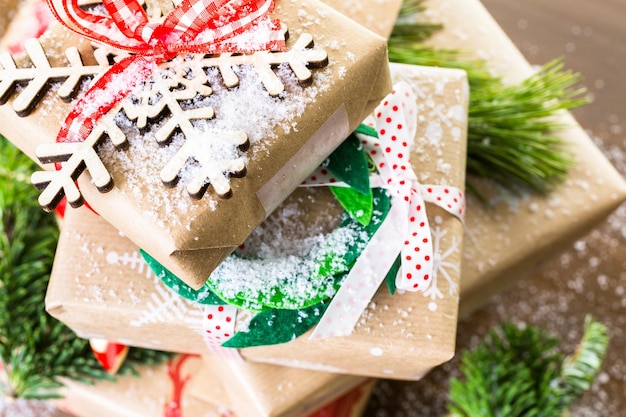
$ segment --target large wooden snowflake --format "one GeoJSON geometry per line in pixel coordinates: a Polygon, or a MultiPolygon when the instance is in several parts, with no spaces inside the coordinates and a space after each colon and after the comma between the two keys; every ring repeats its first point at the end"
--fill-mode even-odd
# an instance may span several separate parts
{"type": "MultiPolygon", "coordinates": [[[[78,207],[84,202],[75,181],[85,170],[89,171],[95,186],[103,193],[113,188],[112,176],[97,152],[99,144],[108,139],[120,150],[132,145],[118,124],[116,116],[122,113],[141,130],[154,120],[162,119],[154,136],[160,145],[166,145],[175,131],[180,131],[186,141],[159,174],[164,185],[173,187],[178,182],[180,173],[188,163],[200,166],[186,185],[189,196],[201,199],[210,185],[219,198],[228,198],[232,193],[229,178],[243,176],[246,172],[246,159],[243,155],[249,144],[246,132],[235,130],[217,130],[208,132],[198,128],[194,121],[214,119],[216,110],[195,99],[209,96],[213,93],[208,75],[209,69],[216,69],[227,88],[235,88],[239,83],[235,67],[246,66],[252,67],[269,95],[278,97],[286,87],[273,70],[280,65],[288,66],[302,85],[312,81],[310,68],[327,66],[328,59],[325,51],[314,48],[312,35],[303,33],[287,51],[262,51],[251,54],[193,55],[181,56],[163,63],[155,73],[101,119],[83,143],[53,143],[40,146],[35,153],[42,163],[60,163],[58,171],[36,172],[32,178],[34,185],[43,190],[39,200],[42,207],[52,210],[65,195],[71,206],[78,207]]],[[[30,40],[25,45],[25,50],[31,62],[31,66],[19,66],[9,53],[0,54],[0,104],[5,104],[13,95],[12,108],[21,116],[28,115],[41,100],[44,90],[54,82],[62,82],[55,94],[65,100],[71,99],[85,77],[97,78],[109,68],[111,60],[118,59],[121,54],[98,46],[93,53],[96,65],[85,65],[78,49],[70,48],[65,51],[67,65],[52,66],[39,40],[30,40]]]]}

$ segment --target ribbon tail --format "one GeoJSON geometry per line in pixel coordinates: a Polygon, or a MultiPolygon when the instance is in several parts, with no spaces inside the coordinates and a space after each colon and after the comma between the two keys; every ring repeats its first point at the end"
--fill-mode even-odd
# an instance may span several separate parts
{"type": "Polygon", "coordinates": [[[204,308],[202,326],[201,332],[208,350],[215,355],[234,360],[242,361],[243,359],[239,353],[238,349],[228,348],[220,346],[235,334],[238,309],[236,307],[228,305],[205,305],[204,308]]]}
{"type": "Polygon", "coordinates": [[[156,60],[139,56],[130,56],[112,66],[81,98],[75,105],[64,122],[55,142],[82,142],[87,138],[98,121],[118,103],[131,93],[137,85],[149,77],[156,66],[156,60]]]}
{"type": "Polygon", "coordinates": [[[406,239],[402,251],[402,265],[396,280],[396,288],[403,290],[417,292],[415,291],[423,292],[429,287],[432,280],[432,273],[434,261],[433,254],[432,236],[426,211],[424,200],[417,191],[410,197],[411,213],[407,227],[406,239]]]}
{"type": "Polygon", "coordinates": [[[398,202],[393,198],[390,210],[386,218],[374,235],[356,262],[331,302],[309,339],[316,339],[339,336],[347,336],[352,332],[359,319],[389,271],[402,247],[403,242],[397,239],[398,230],[406,229],[406,212],[402,204],[398,202]]]}

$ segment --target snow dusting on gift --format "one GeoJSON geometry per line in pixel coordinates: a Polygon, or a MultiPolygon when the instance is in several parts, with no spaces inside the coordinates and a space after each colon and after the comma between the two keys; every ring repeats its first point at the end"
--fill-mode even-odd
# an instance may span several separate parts
{"type": "Polygon", "coordinates": [[[171,348],[173,333],[179,340],[176,350],[198,352],[208,350],[214,354],[239,360],[238,350],[222,348],[221,344],[235,333],[235,324],[237,320],[237,308],[229,306],[199,304],[183,298],[166,286],[152,270],[134,245],[99,217],[86,209],[71,210],[64,222],[46,302],[50,313],[67,324],[83,337],[112,340],[132,346],[140,346],[157,349],[171,348]]]}
{"type": "Polygon", "coordinates": [[[145,277],[154,283],[154,292],[145,300],[141,300],[143,308],[138,309],[137,315],[131,319],[130,325],[134,327],[141,327],[146,324],[150,324],[178,321],[201,336],[204,340],[209,351],[215,354],[233,359],[241,359],[236,349],[225,349],[220,345],[234,335],[237,315],[237,308],[224,305],[201,305],[185,299],[164,285],[158,277],[154,274],[145,261],[137,251],[120,254],[114,250],[106,253],[107,264],[131,269],[139,273],[145,272],[145,277]]]}

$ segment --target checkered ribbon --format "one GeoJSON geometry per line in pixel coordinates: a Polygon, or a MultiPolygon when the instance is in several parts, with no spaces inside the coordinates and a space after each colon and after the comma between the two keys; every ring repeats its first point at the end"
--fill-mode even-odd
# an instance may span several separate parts
{"type": "Polygon", "coordinates": [[[138,0],[102,0],[110,16],[86,12],[78,6],[78,0],[47,0],[56,18],[67,27],[77,33],[96,42],[134,54],[113,65],[76,104],[66,119],[57,137],[57,142],[77,142],[85,139],[97,121],[150,75],[161,61],[170,59],[181,53],[205,53],[248,52],[284,48],[284,38],[278,21],[270,21],[269,16],[274,7],[274,0],[184,0],[177,6],[160,22],[151,22],[138,0]]]}
{"type": "MultiPolygon", "coordinates": [[[[361,254],[327,309],[311,338],[318,338],[349,335],[395,261],[400,254],[401,267],[396,278],[396,287],[401,290],[422,292],[428,288],[431,282],[434,258],[430,229],[426,212],[425,202],[430,202],[442,208],[463,221],[465,208],[463,192],[455,187],[420,184],[409,160],[410,149],[416,133],[417,109],[415,96],[407,83],[399,83],[394,86],[394,90],[375,110],[375,130],[380,140],[368,135],[358,134],[364,147],[376,165],[379,175],[372,178],[371,186],[388,188],[391,195],[391,207],[385,219],[361,254]]],[[[327,185],[339,185],[328,179],[327,185]]]]}

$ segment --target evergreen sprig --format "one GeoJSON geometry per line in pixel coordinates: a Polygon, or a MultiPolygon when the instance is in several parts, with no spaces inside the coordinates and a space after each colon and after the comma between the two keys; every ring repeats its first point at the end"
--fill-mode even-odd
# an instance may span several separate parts
{"type": "Polygon", "coordinates": [[[424,0],[404,0],[401,6],[399,13],[399,20],[406,16],[410,16],[423,11],[427,9],[424,5],[424,0]]]}
{"type": "Polygon", "coordinates": [[[511,191],[520,186],[528,187],[544,194],[564,178],[574,161],[560,138],[553,133],[563,127],[552,118],[558,111],[572,109],[587,102],[584,88],[575,88],[581,79],[579,75],[565,69],[561,60],[554,60],[545,65],[536,73],[519,84],[508,86],[496,83],[471,90],[468,124],[468,150],[467,167],[468,173],[493,180],[511,191]]]}
{"type": "MultiPolygon", "coordinates": [[[[474,58],[466,51],[433,48],[426,43],[427,39],[443,26],[435,24],[420,22],[418,16],[423,9],[423,0],[406,0],[401,16],[393,31],[388,44],[390,61],[410,64],[464,69],[467,73],[470,86],[470,97],[468,123],[468,148],[467,171],[475,177],[486,178],[515,193],[521,186],[544,194],[563,179],[574,162],[562,140],[553,134],[562,127],[551,118],[561,110],[574,108],[587,102],[585,89],[576,87],[581,80],[580,75],[564,69],[562,61],[558,59],[548,63],[538,72],[521,83],[510,86],[504,85],[499,78],[491,74],[485,62],[474,58]]],[[[472,184],[468,182],[468,189],[473,190],[472,184]]]]}
{"type": "MultiPolygon", "coordinates": [[[[44,299],[58,239],[58,228],[54,216],[44,212],[37,203],[37,191],[29,182],[30,174],[35,168],[34,163],[16,148],[0,136],[0,356],[6,377],[6,384],[0,384],[0,388],[5,396],[16,398],[43,399],[58,397],[61,385],[56,378],[63,376],[89,383],[98,380],[108,380],[113,378],[100,365],[95,358],[87,341],[79,338],[67,327],[45,312],[44,299]]],[[[138,363],[152,364],[163,361],[169,354],[132,348],[120,373],[134,373],[138,363]]]]}
{"type": "Polygon", "coordinates": [[[451,380],[449,410],[453,415],[463,417],[560,417],[582,393],[589,389],[601,366],[608,344],[607,328],[587,316],[583,337],[574,355],[568,358],[559,350],[559,339],[533,326],[521,328],[512,324],[505,324],[491,333],[474,349],[463,354],[460,368],[464,378],[451,380]]]}
{"type": "Polygon", "coordinates": [[[589,390],[601,366],[604,359],[609,341],[609,337],[606,327],[602,324],[595,321],[588,315],[585,320],[585,330],[581,341],[574,354],[568,357],[564,361],[560,375],[555,385],[558,393],[557,398],[561,407],[566,408],[584,393],[589,390]]]}

